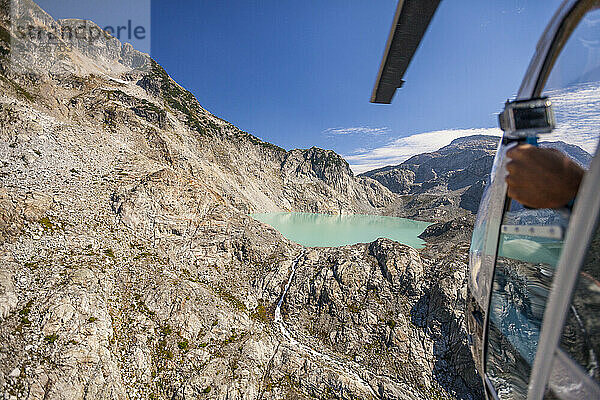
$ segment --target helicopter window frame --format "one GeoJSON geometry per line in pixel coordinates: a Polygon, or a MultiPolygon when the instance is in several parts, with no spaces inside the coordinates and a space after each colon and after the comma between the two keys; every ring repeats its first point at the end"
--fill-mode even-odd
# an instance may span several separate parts
{"type": "Polygon", "coordinates": [[[597,189],[600,185],[600,149],[597,149],[589,171],[585,175],[575,202],[571,219],[566,235],[565,245],[559,261],[552,287],[545,310],[537,351],[532,370],[528,393],[528,399],[542,399],[547,386],[551,386],[560,376],[562,381],[569,380],[580,383],[584,387],[592,387],[595,391],[600,389],[595,381],[582,380],[585,373],[577,363],[560,348],[560,340],[580,270],[585,261],[591,241],[600,219],[600,198],[597,194],[597,189]]]}
{"type": "Polygon", "coordinates": [[[516,96],[518,100],[530,99],[540,97],[550,73],[564,46],[584,16],[589,12],[599,7],[599,0],[565,0],[553,17],[543,34],[536,47],[536,51],[529,66],[516,96]]]}
{"type": "Polygon", "coordinates": [[[556,61],[562,52],[564,47],[570,38],[572,33],[579,25],[584,16],[591,11],[598,7],[598,0],[582,0],[573,7],[562,22],[558,29],[547,53],[533,91],[534,96],[539,96],[545,86],[556,61]]]}

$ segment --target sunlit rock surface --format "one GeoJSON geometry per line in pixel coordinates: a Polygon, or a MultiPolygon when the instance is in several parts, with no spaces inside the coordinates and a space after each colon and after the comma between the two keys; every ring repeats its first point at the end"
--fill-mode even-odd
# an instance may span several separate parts
{"type": "MultiPolygon", "coordinates": [[[[333,249],[305,249],[284,239],[279,233],[247,216],[247,212],[294,211],[399,215],[409,212],[431,221],[447,221],[458,207],[455,200],[396,194],[372,178],[353,176],[346,161],[333,152],[316,148],[287,151],[265,142],[210,114],[151,58],[111,38],[93,48],[77,41],[65,52],[42,57],[34,45],[18,38],[8,23],[8,1],[0,4],[0,395],[7,399],[198,399],[309,399],[314,398],[381,399],[481,398],[481,389],[467,349],[462,316],[467,244],[461,237],[437,252],[418,251],[388,240],[333,249]],[[287,283],[290,288],[277,308],[287,283]],[[17,49],[19,57],[9,57],[17,49]]],[[[58,29],[77,20],[55,21],[30,1],[22,0],[22,13],[40,29],[58,29]]],[[[417,167],[403,179],[407,186],[439,176],[436,170],[417,167]]]]}

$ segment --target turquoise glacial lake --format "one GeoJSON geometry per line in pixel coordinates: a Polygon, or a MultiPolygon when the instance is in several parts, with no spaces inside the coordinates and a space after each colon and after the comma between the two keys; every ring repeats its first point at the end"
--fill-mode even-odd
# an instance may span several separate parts
{"type": "Polygon", "coordinates": [[[352,244],[370,242],[382,237],[391,239],[418,249],[424,247],[425,242],[418,237],[430,223],[402,218],[366,215],[333,215],[310,213],[261,213],[249,214],[255,219],[271,226],[277,230],[286,238],[299,244],[309,247],[334,247],[352,244]]]}

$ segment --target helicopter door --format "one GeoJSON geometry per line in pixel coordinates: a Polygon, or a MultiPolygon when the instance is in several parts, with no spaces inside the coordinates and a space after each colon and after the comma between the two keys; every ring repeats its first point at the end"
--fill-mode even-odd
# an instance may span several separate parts
{"type": "Polygon", "coordinates": [[[488,315],[487,349],[485,363],[486,375],[501,399],[520,399],[526,397],[531,369],[535,356],[545,308],[557,263],[562,249],[564,234],[568,221],[568,211],[547,209],[541,210],[530,210],[512,200],[509,210],[505,212],[502,223],[488,315]]]}
{"type": "MultiPolygon", "coordinates": [[[[571,218],[571,203],[560,209],[529,209],[508,198],[501,224],[488,313],[484,365],[486,385],[492,398],[509,399],[523,399],[527,396],[548,300],[564,245],[571,218]]],[[[541,136],[539,146],[556,148],[587,169],[597,146],[600,130],[600,10],[590,11],[582,18],[583,13],[597,6],[588,1],[577,10],[585,9],[576,19],[579,23],[570,36],[568,32],[556,38],[560,53],[547,77],[543,95],[553,102],[557,126],[551,134],[541,136]],[[567,36],[569,41],[562,47],[567,36]]],[[[594,286],[600,279],[597,274],[599,266],[597,257],[594,269],[590,270],[580,279],[585,288],[574,298],[563,340],[563,354],[569,354],[592,374],[598,371],[596,352],[600,351],[590,338],[590,331],[594,331],[598,341],[600,322],[590,315],[598,315],[600,304],[591,293],[600,293],[600,286],[594,286]],[[569,348],[578,355],[571,354],[569,348]]],[[[540,89],[530,97],[542,97],[540,89]]]]}

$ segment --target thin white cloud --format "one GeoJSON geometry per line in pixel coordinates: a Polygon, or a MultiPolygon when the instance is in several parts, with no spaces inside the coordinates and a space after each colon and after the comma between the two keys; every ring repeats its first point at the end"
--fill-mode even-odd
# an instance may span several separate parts
{"type": "MultiPolygon", "coordinates": [[[[550,134],[541,135],[540,141],[560,141],[580,147],[594,156],[598,144],[600,132],[600,84],[585,84],[558,90],[550,91],[546,94],[552,99],[557,123],[556,129],[550,134]]],[[[354,173],[360,173],[386,166],[399,164],[411,157],[418,154],[434,151],[448,144],[453,140],[461,137],[479,134],[501,136],[501,131],[497,128],[480,128],[478,129],[464,129],[446,130],[422,133],[394,140],[386,145],[369,150],[353,152],[345,157],[354,173]]]]}
{"type": "Polygon", "coordinates": [[[372,135],[376,136],[389,134],[387,133],[391,132],[389,127],[378,127],[361,126],[357,127],[343,127],[329,128],[322,131],[323,134],[336,136],[341,135],[372,135]]]}
{"type": "MultiPolygon", "coordinates": [[[[561,141],[580,147],[594,156],[598,144],[600,132],[600,86],[597,82],[593,84],[583,84],[565,89],[550,91],[546,93],[552,100],[557,123],[556,129],[550,134],[541,135],[540,141],[561,141]]],[[[497,128],[480,128],[476,129],[453,129],[422,133],[396,139],[383,146],[367,150],[363,149],[358,149],[343,157],[348,161],[353,172],[360,173],[390,165],[397,165],[418,154],[434,151],[449,144],[454,139],[478,134],[500,136],[502,132],[497,128]]]]}
{"type": "Polygon", "coordinates": [[[448,145],[453,140],[462,137],[474,135],[488,135],[501,136],[501,131],[497,128],[480,128],[478,129],[461,129],[445,130],[422,133],[396,139],[386,145],[369,150],[360,152],[356,152],[343,157],[348,161],[353,172],[357,174],[381,167],[400,164],[415,155],[423,153],[435,151],[444,146],[448,145]]]}
{"type": "Polygon", "coordinates": [[[552,99],[557,125],[556,129],[550,134],[542,135],[541,141],[563,141],[567,143],[579,146],[592,155],[594,155],[597,147],[600,134],[600,86],[597,84],[584,84],[572,89],[551,91],[546,94],[552,99]]]}

